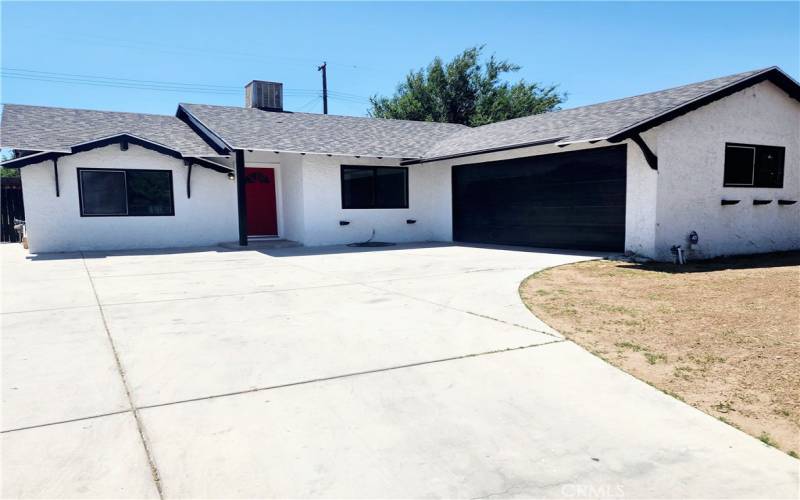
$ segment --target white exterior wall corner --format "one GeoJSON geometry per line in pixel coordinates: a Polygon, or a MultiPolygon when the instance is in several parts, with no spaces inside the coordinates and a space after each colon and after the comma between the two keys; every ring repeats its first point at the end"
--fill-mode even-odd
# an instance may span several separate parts
{"type": "Polygon", "coordinates": [[[53,165],[51,161],[23,167],[21,173],[30,253],[96,250],[162,248],[210,245],[226,241],[234,241],[238,238],[235,183],[230,181],[226,175],[198,166],[193,166],[191,181],[191,199],[187,198],[186,188],[187,170],[182,161],[135,145],[130,145],[128,151],[121,151],[119,146],[114,145],[60,158],[58,164],[60,196],[56,198],[53,165]],[[173,179],[175,216],[81,217],[79,204],[77,168],[106,168],[171,170],[173,179]]]}
{"type": "Polygon", "coordinates": [[[670,247],[679,243],[686,249],[688,234],[694,230],[699,234],[699,244],[690,253],[690,258],[709,258],[724,255],[755,253],[796,249],[800,248],[800,204],[779,206],[777,199],[800,200],[800,104],[770,82],[762,82],[661,125],[657,130],[657,147],[659,162],[659,176],[656,209],[656,259],[671,260],[670,247]],[[723,187],[725,142],[780,146],[786,147],[783,188],[745,188],[723,187]],[[738,205],[721,206],[721,199],[741,199],[738,205]],[[774,200],[768,205],[754,206],[752,202],[755,198],[774,200]]]}
{"type": "MultiPolygon", "coordinates": [[[[653,258],[656,252],[656,204],[658,192],[658,171],[651,168],[648,164],[639,146],[630,141],[624,141],[627,145],[626,213],[625,220],[625,252],[649,258],[653,258]]],[[[651,130],[641,135],[646,144],[657,156],[657,131],[651,130]]]]}
{"type": "Polygon", "coordinates": [[[304,200],[303,167],[302,156],[298,154],[282,154],[280,163],[283,198],[283,224],[284,232],[281,236],[285,239],[303,243],[305,238],[304,200]]]}
{"type": "Polygon", "coordinates": [[[452,240],[449,170],[421,165],[409,165],[409,209],[342,209],[340,165],[399,166],[398,160],[386,159],[343,157],[308,154],[301,157],[303,205],[302,210],[304,226],[302,243],[309,246],[344,244],[369,240],[374,229],[374,240],[394,242],[447,241],[452,240]],[[408,219],[417,220],[414,224],[407,224],[408,219]],[[349,221],[348,225],[340,225],[339,221],[349,221]]]}

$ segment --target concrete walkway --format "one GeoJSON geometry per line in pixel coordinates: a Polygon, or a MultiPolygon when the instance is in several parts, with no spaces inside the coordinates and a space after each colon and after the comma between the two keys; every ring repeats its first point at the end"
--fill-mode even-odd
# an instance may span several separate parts
{"type": "Polygon", "coordinates": [[[566,341],[527,311],[516,293],[520,280],[536,270],[593,257],[587,254],[443,245],[419,245],[360,250],[345,247],[243,251],[214,248],[175,251],[25,256],[18,245],[2,245],[2,493],[4,497],[182,498],[195,497],[442,497],[465,498],[538,497],[716,498],[745,497],[798,497],[799,462],[623,373],[566,341]]]}

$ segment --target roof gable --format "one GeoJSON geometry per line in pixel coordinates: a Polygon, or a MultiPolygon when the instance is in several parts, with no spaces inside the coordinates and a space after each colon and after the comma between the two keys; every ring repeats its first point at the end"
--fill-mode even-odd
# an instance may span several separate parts
{"type": "Polygon", "coordinates": [[[770,80],[796,99],[800,99],[800,86],[778,68],[751,71],[668,89],[592,105],[535,115],[491,124],[461,131],[441,141],[425,153],[424,159],[428,161],[455,156],[461,156],[544,143],[557,143],[562,144],[603,140],[619,141],[653,127],[738,91],[766,80],[770,80]]]}
{"type": "Polygon", "coordinates": [[[232,171],[231,167],[200,157],[190,157],[183,155],[178,151],[146,139],[129,134],[124,133],[72,145],[69,152],[51,151],[43,151],[18,157],[2,162],[3,168],[19,168],[51,160],[56,160],[61,157],[105,147],[118,143],[123,150],[127,150],[130,144],[139,146],[164,155],[183,160],[185,165],[196,164],[219,172],[226,173],[232,171]]]}
{"type": "Polygon", "coordinates": [[[177,152],[184,156],[217,156],[215,150],[185,123],[174,116],[72,109],[10,104],[4,104],[0,132],[3,147],[24,150],[70,153],[73,147],[86,143],[126,134],[164,147],[177,152]]]}

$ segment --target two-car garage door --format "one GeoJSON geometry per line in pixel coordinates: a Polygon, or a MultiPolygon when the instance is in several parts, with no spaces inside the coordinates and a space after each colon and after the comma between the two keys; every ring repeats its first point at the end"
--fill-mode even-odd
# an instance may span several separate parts
{"type": "Polygon", "coordinates": [[[624,246],[625,226],[626,149],[625,145],[458,166],[453,167],[453,219],[454,241],[519,245],[542,247],[621,251],[624,246]]]}

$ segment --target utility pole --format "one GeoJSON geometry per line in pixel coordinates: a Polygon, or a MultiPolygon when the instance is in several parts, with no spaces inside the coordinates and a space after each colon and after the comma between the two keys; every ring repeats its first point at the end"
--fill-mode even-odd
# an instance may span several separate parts
{"type": "Polygon", "coordinates": [[[328,104],[327,81],[327,63],[323,62],[321,66],[318,67],[318,71],[322,71],[322,88],[323,96],[322,94],[323,100],[323,113],[327,115],[328,113],[328,104]]]}

